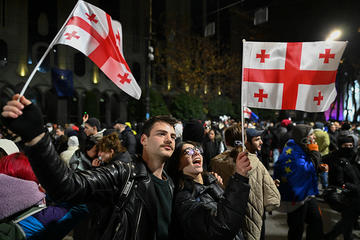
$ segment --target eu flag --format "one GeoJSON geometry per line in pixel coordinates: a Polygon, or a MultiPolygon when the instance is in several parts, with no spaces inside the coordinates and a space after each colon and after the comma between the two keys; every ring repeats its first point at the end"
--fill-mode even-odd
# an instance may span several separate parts
{"type": "Polygon", "coordinates": [[[74,87],[73,86],[73,78],[72,71],[68,70],[64,70],[56,68],[52,68],[52,82],[58,96],[60,97],[73,96],[74,87]]]}

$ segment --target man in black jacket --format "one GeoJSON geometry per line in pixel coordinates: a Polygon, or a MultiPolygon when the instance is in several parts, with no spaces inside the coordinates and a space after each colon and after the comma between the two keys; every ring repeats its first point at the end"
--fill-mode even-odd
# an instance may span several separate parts
{"type": "Polygon", "coordinates": [[[92,203],[112,206],[119,211],[116,218],[110,223],[105,231],[106,239],[168,239],[168,226],[170,222],[173,187],[172,181],[163,170],[166,160],[170,158],[174,150],[176,137],[174,129],[175,119],[165,116],[153,117],[144,124],[141,140],[143,147],[142,157],[134,159],[122,159],[93,170],[81,171],[72,171],[61,160],[56,152],[48,134],[44,131],[42,115],[39,108],[23,97],[18,101],[19,95],[15,95],[12,100],[3,108],[2,117],[3,122],[12,130],[22,136],[27,146],[25,151],[31,163],[33,169],[42,185],[54,200],[76,203],[92,203]],[[125,201],[121,197],[123,192],[130,192],[125,201]],[[122,206],[117,208],[114,206],[122,206]]]}
{"type": "Polygon", "coordinates": [[[136,154],[136,140],[135,136],[130,127],[125,124],[124,122],[120,120],[116,120],[113,125],[113,128],[117,130],[119,134],[120,139],[122,142],[122,144],[132,156],[136,154]]]}
{"type": "Polygon", "coordinates": [[[339,149],[324,157],[323,161],[329,165],[329,181],[330,189],[336,187],[341,190],[336,191],[343,191],[346,197],[339,205],[330,201],[332,199],[328,199],[331,206],[341,212],[341,219],[333,227],[330,232],[325,235],[325,239],[337,239],[338,235],[342,234],[345,240],[352,239],[352,232],[354,224],[357,220],[360,214],[360,172],[355,161],[356,155],[354,144],[354,140],[352,136],[349,132],[342,132],[338,137],[337,141],[339,149]]]}

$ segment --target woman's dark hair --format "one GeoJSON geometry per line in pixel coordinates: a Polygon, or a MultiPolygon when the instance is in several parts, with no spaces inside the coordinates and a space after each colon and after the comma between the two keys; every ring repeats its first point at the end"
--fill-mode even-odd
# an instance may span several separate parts
{"type": "Polygon", "coordinates": [[[182,147],[183,149],[184,144],[190,144],[194,146],[194,147],[198,147],[200,146],[196,143],[191,141],[182,141],[184,142],[179,142],[175,147],[175,149],[171,157],[167,162],[166,169],[167,174],[170,176],[174,183],[175,187],[175,189],[182,189],[183,185],[183,174],[181,170],[179,170],[180,160],[182,152],[182,147]]]}

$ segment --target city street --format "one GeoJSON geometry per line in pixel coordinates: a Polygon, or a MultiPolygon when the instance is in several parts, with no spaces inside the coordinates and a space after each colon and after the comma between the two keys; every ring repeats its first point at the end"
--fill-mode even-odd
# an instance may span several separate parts
{"type": "MultiPolygon", "coordinates": [[[[266,240],[287,240],[287,231],[288,229],[286,221],[286,213],[281,213],[277,211],[273,211],[271,216],[268,213],[266,220],[266,240]]],[[[323,219],[324,231],[327,232],[330,230],[340,218],[340,214],[333,210],[329,208],[328,204],[318,201],[323,215],[323,219]]],[[[356,239],[360,239],[360,230],[353,231],[354,236],[354,240],[356,239]]],[[[340,240],[343,240],[342,236],[337,238],[340,240]]],[[[305,232],[302,238],[305,239],[305,232]]]]}
{"type": "MultiPolygon", "coordinates": [[[[266,223],[266,240],[287,240],[287,229],[288,231],[286,220],[286,213],[281,213],[277,211],[273,211],[271,215],[267,214],[266,223]]],[[[323,202],[319,202],[323,215],[324,231],[327,233],[340,217],[339,213],[329,208],[329,206],[323,202]]],[[[353,232],[354,236],[354,240],[360,240],[360,230],[356,230],[353,232]]],[[[72,240],[72,237],[70,233],[64,240],[72,240]]],[[[344,240],[341,235],[337,240],[344,240]]],[[[302,238],[305,239],[305,232],[302,238]]]]}

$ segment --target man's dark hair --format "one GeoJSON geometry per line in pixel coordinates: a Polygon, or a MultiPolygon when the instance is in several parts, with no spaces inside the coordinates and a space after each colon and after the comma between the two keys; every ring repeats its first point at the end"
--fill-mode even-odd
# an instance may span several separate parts
{"type": "Polygon", "coordinates": [[[101,126],[100,121],[96,118],[92,117],[94,118],[90,118],[85,122],[92,127],[96,127],[97,131],[100,131],[101,130],[101,126]]]}
{"type": "Polygon", "coordinates": [[[149,136],[152,128],[155,123],[159,122],[163,122],[167,123],[173,127],[177,123],[177,119],[174,118],[168,115],[158,115],[160,116],[155,116],[151,118],[145,122],[143,127],[142,130],[142,134],[144,134],[147,136],[149,136]]]}

